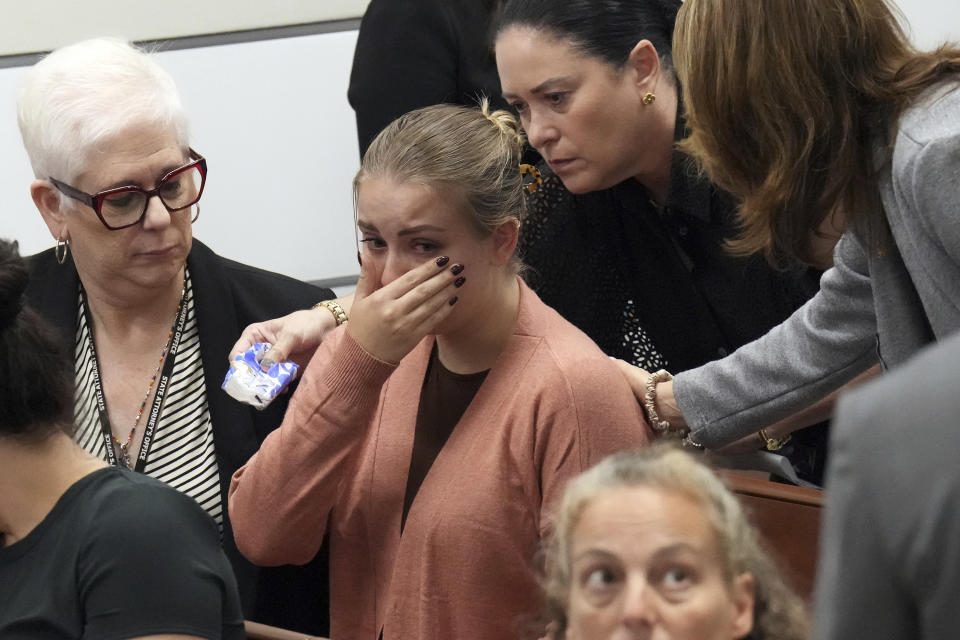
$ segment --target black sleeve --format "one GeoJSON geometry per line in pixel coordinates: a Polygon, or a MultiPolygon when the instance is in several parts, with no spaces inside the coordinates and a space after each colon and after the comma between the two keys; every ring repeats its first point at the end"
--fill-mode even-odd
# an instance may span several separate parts
{"type": "Polygon", "coordinates": [[[84,637],[108,640],[162,634],[181,634],[213,639],[245,637],[235,578],[220,545],[216,525],[204,511],[190,499],[165,486],[136,483],[117,495],[96,518],[97,525],[78,560],[78,587],[86,618],[84,637]]]}
{"type": "Polygon", "coordinates": [[[455,100],[458,90],[459,44],[443,2],[420,0],[372,0],[364,15],[359,32],[348,91],[349,103],[355,109],[361,157],[378,133],[388,124],[401,115],[416,108],[455,100]]]}

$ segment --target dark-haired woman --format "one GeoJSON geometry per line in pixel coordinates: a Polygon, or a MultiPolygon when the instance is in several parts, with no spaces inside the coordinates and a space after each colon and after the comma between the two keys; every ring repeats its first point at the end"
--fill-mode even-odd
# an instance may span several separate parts
{"type": "MultiPolygon", "coordinates": [[[[835,252],[835,266],[824,275],[819,294],[781,325],[728,358],[677,376],[676,381],[653,383],[655,412],[673,424],[688,425],[695,440],[709,446],[750,433],[764,423],[816,401],[881,358],[885,366],[897,366],[926,345],[960,329],[960,47],[946,47],[925,54],[912,48],[891,5],[884,0],[763,0],[746,4],[735,0],[689,0],[682,8],[676,31],[677,69],[687,88],[688,115],[693,132],[686,145],[714,179],[741,199],[742,251],[764,251],[783,260],[804,261],[813,253],[812,238],[825,224],[845,230],[835,252]]],[[[646,393],[649,375],[634,369],[634,391],[646,393]]],[[[917,438],[922,438],[923,415],[917,415],[917,438]]]]}
{"type": "Polygon", "coordinates": [[[216,523],[191,499],[152,478],[114,467],[87,453],[71,440],[73,383],[71,359],[56,332],[31,309],[21,307],[28,276],[14,244],[0,240],[0,410],[0,638],[144,638],[245,638],[236,582],[220,544],[216,523]]]}
{"type": "MultiPolygon", "coordinates": [[[[672,68],[670,42],[679,0],[514,0],[507,2],[496,25],[495,52],[504,95],[518,113],[531,143],[546,161],[544,184],[532,198],[532,209],[523,229],[520,252],[530,269],[527,278],[542,299],[593,338],[606,353],[649,370],[683,371],[722,357],[784,320],[816,291],[818,272],[802,268],[782,272],[770,267],[761,256],[738,257],[728,254],[726,242],[737,234],[734,199],[697,174],[689,158],[675,147],[688,134],[682,114],[681,90],[672,68]]],[[[816,480],[822,472],[825,429],[817,428],[796,439],[787,450],[803,475],[816,480]]],[[[757,449],[761,442],[755,438],[748,446],[757,449]]]]}

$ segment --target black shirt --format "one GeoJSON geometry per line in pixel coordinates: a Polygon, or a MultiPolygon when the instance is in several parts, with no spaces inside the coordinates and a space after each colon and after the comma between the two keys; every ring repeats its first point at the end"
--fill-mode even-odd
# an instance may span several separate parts
{"type": "Polygon", "coordinates": [[[530,210],[521,231],[520,254],[528,268],[525,279],[544,301],[589,335],[605,352],[649,370],[664,368],[676,373],[722,357],[778,325],[817,291],[820,273],[808,270],[779,271],[771,268],[760,254],[748,258],[732,257],[723,244],[736,233],[735,206],[731,198],[696,173],[687,157],[676,151],[669,195],[662,208],[654,204],[641,184],[632,179],[606,190],[573,196],[544,164],[544,185],[529,199],[530,210]]]}
{"type": "Polygon", "coordinates": [[[81,478],[64,493],[46,518],[24,538],[0,550],[0,637],[7,639],[90,639],[106,640],[164,634],[192,635],[204,638],[244,639],[243,622],[235,578],[220,546],[217,525],[193,500],[149,477],[110,466],[81,478]]]}

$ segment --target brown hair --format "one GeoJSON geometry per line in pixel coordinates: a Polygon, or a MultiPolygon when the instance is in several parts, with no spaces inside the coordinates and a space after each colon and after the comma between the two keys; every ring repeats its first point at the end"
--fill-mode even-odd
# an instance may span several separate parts
{"type": "Polygon", "coordinates": [[[738,500],[712,471],[689,455],[669,444],[660,444],[637,451],[626,451],[612,455],[570,482],[564,492],[546,554],[547,574],[545,584],[549,617],[558,640],[564,638],[567,625],[567,610],[572,581],[571,537],[585,508],[606,492],[624,487],[647,487],[682,495],[702,505],[716,533],[724,576],[731,585],[737,576],[748,573],[754,577],[754,627],[747,637],[751,640],[805,640],[810,629],[806,606],[784,581],[782,575],[760,543],[756,531],[747,519],[738,500]]]}
{"type": "Polygon", "coordinates": [[[918,52],[909,42],[888,0],[687,0],[679,13],[674,38],[676,70],[685,91],[686,118],[692,133],[680,147],[693,156],[713,181],[740,200],[741,235],[729,244],[738,255],[764,251],[770,261],[814,263],[812,241],[827,218],[833,216],[848,226],[865,222],[868,229],[876,229],[883,216],[878,199],[878,172],[890,160],[893,132],[901,113],[929,86],[960,70],[960,49],[944,46],[932,52],[918,52]]]}
{"type": "Polygon", "coordinates": [[[490,112],[488,101],[484,97],[479,109],[445,104],[426,107],[409,112],[391,123],[376,137],[364,155],[360,169],[354,180],[354,201],[362,181],[372,177],[387,177],[399,182],[419,184],[431,188],[461,194],[466,202],[465,213],[480,237],[488,237],[498,226],[512,219],[520,223],[524,217],[526,201],[520,163],[524,140],[520,125],[511,113],[503,110],[490,112]]]}

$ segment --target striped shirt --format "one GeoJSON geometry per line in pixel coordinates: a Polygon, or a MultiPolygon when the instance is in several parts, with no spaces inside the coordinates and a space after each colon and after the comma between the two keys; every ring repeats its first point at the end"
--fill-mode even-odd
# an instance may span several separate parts
{"type": "MultiPolygon", "coordinates": [[[[218,465],[215,454],[212,424],[205,392],[204,374],[191,280],[187,272],[185,298],[187,309],[184,331],[167,392],[144,469],[145,474],[164,482],[193,499],[213,517],[222,531],[223,513],[218,465]]],[[[82,448],[105,461],[108,455],[97,408],[96,393],[92,375],[93,364],[89,342],[92,338],[83,310],[82,296],[78,296],[78,319],[75,348],[75,439],[82,448]]]]}

